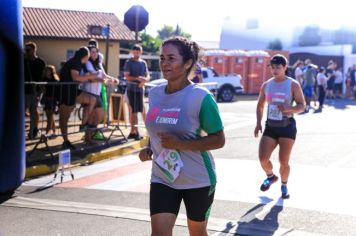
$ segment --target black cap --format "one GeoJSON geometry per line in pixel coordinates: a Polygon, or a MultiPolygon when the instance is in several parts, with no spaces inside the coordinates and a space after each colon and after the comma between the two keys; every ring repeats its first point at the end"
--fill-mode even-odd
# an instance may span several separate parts
{"type": "Polygon", "coordinates": [[[278,65],[283,65],[283,66],[287,65],[288,61],[287,61],[286,57],[280,54],[277,54],[273,56],[270,61],[269,65],[273,65],[271,64],[278,65]]]}

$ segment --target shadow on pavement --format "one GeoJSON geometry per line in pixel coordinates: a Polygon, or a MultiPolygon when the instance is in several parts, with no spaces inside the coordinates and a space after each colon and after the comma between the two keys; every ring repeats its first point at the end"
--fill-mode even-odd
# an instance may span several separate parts
{"type": "Polygon", "coordinates": [[[9,192],[0,193],[0,205],[10,199],[16,197],[16,195],[15,191],[7,191],[9,192]]]}
{"type": "MultiPolygon", "coordinates": [[[[282,212],[283,208],[283,204],[284,200],[280,197],[276,203],[269,209],[267,204],[273,201],[273,199],[262,197],[261,202],[250,209],[237,221],[237,227],[235,231],[233,231],[234,235],[257,235],[270,236],[275,235],[275,233],[279,228],[278,216],[280,212],[282,212]]],[[[229,232],[236,225],[232,222],[227,223],[225,229],[221,232],[229,232]]]]}
{"type": "Polygon", "coordinates": [[[347,109],[348,106],[356,106],[356,100],[344,99],[334,99],[330,100],[326,100],[325,103],[327,105],[336,108],[334,109],[339,109],[344,110],[342,109],[347,109]]]}

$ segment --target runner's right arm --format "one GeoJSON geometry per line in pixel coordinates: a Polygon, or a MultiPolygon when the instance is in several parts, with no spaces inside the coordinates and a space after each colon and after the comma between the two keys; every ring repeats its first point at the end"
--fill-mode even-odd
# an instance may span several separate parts
{"type": "Polygon", "coordinates": [[[261,132],[262,132],[262,123],[261,125],[264,110],[264,106],[266,101],[265,94],[265,89],[266,83],[264,83],[261,87],[258,100],[256,111],[256,120],[257,118],[256,126],[254,132],[255,137],[258,137],[258,133],[261,132]]]}

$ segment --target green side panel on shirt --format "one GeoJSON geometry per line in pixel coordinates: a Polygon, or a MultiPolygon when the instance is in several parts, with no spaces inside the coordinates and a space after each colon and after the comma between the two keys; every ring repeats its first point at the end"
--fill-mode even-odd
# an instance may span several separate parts
{"type": "MultiPolygon", "coordinates": [[[[211,134],[217,133],[223,129],[222,121],[219,112],[218,107],[214,98],[211,94],[205,96],[201,105],[199,116],[200,123],[200,127],[196,131],[196,137],[201,137],[201,132],[203,129],[206,133],[211,134]]],[[[211,162],[210,157],[207,151],[202,151],[201,153],[210,181],[211,186],[216,186],[216,176],[211,162]]]]}
{"type": "Polygon", "coordinates": [[[216,177],[215,172],[212,166],[212,164],[210,158],[208,154],[208,152],[204,151],[202,152],[201,153],[202,157],[204,162],[204,164],[207,170],[210,181],[210,185],[216,185],[216,177]]]}
{"type": "Polygon", "coordinates": [[[223,129],[222,121],[219,112],[217,104],[214,98],[211,94],[207,94],[209,95],[206,95],[202,102],[199,115],[200,125],[202,130],[209,134],[217,133],[223,129]]]}

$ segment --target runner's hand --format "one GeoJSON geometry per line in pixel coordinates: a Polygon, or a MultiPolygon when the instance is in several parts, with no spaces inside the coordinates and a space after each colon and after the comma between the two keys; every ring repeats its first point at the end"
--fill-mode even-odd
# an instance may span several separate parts
{"type": "Polygon", "coordinates": [[[141,150],[139,154],[139,157],[142,162],[145,161],[152,160],[152,157],[153,153],[151,149],[149,148],[145,148],[141,150]]]}
{"type": "Polygon", "coordinates": [[[288,112],[290,108],[288,106],[282,105],[278,105],[278,109],[283,113],[284,112],[288,112]]]}
{"type": "Polygon", "coordinates": [[[165,133],[160,133],[158,134],[161,140],[161,145],[163,148],[172,149],[179,149],[179,144],[181,140],[179,139],[175,136],[171,134],[165,133]]]}
{"type": "Polygon", "coordinates": [[[254,133],[255,137],[258,137],[259,132],[262,133],[262,125],[261,124],[257,124],[255,128],[254,133]]]}

